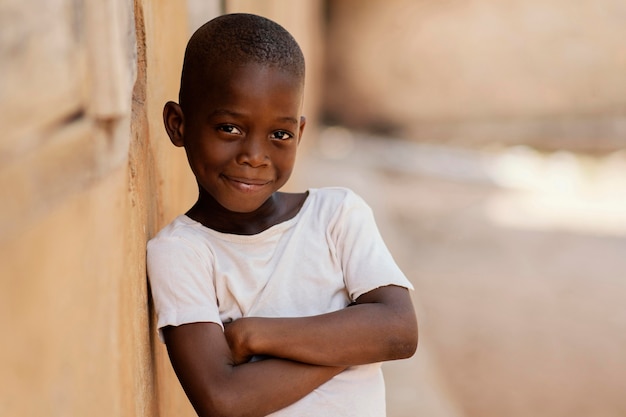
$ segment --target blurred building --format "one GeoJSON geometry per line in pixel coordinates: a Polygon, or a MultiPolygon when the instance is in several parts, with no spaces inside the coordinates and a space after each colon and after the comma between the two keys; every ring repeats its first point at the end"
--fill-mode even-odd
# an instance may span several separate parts
{"type": "Polygon", "coordinates": [[[343,0],[328,3],[327,56],[327,79],[324,104],[328,122],[357,129],[420,141],[482,147],[500,143],[505,145],[524,144],[547,150],[562,149],[599,152],[611,151],[626,146],[626,54],[624,50],[626,3],[620,0],[582,1],[553,0],[549,1],[492,0],[412,1],[343,0]]]}

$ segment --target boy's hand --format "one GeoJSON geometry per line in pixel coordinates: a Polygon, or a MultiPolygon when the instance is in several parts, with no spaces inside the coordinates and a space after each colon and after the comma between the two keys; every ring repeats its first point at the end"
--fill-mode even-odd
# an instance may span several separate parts
{"type": "Polygon", "coordinates": [[[246,321],[250,319],[241,318],[237,320],[224,323],[224,334],[232,354],[233,365],[237,365],[248,362],[254,354],[250,350],[247,344],[248,339],[246,331],[246,321]]]}
{"type": "Polygon", "coordinates": [[[281,358],[314,365],[347,367],[351,366],[411,357],[415,351],[418,337],[415,313],[408,289],[399,286],[389,285],[372,290],[358,297],[357,301],[344,309],[316,316],[287,318],[246,317],[233,322],[225,327],[225,335],[236,363],[242,363],[257,355],[281,358]]]}

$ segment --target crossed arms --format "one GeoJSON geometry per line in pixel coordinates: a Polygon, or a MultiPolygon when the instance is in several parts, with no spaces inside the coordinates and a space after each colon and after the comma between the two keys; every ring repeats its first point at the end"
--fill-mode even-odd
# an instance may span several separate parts
{"type": "Polygon", "coordinates": [[[195,323],[162,329],[172,365],[186,393],[199,416],[264,416],[292,404],[350,366],[411,357],[417,347],[417,323],[408,290],[398,286],[385,286],[361,295],[354,305],[333,313],[301,318],[243,318],[225,326],[224,332],[216,323],[195,323]],[[252,355],[268,355],[270,359],[254,362],[247,362],[252,355]]]}

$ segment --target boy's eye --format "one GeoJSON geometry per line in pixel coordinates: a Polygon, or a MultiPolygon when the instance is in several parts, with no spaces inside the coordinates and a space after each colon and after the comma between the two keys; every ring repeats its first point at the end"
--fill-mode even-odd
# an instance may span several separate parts
{"type": "Polygon", "coordinates": [[[293,136],[292,134],[286,131],[276,131],[271,134],[272,139],[285,140],[292,138],[293,136]]]}
{"type": "Polygon", "coordinates": [[[232,125],[221,125],[223,126],[219,126],[218,129],[219,131],[231,134],[241,134],[241,131],[236,127],[232,125]]]}

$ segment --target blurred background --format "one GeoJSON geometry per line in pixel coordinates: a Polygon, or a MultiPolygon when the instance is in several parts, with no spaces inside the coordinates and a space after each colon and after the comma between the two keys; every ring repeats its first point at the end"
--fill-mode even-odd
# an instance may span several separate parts
{"type": "Polygon", "coordinates": [[[191,33],[205,21],[222,13],[244,11],[264,15],[284,25],[302,45],[307,61],[305,112],[309,121],[290,189],[336,185],[353,188],[370,203],[387,244],[416,289],[413,294],[420,327],[420,345],[414,358],[385,364],[389,417],[614,417],[626,415],[626,169],[626,3],[620,0],[447,0],[360,0],[172,1],[0,0],[0,175],[0,325],[4,330],[0,351],[0,416],[194,416],[171,370],[164,347],[157,341],[145,272],[145,242],[194,201],[196,189],[183,152],[170,145],[160,122],[163,103],[176,99],[184,46],[191,33]]]}

